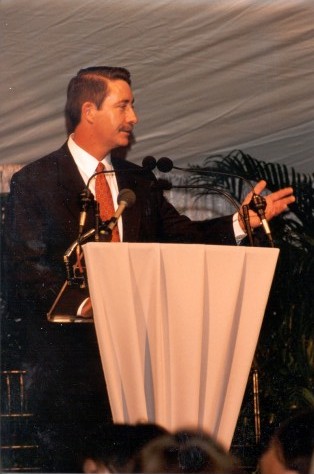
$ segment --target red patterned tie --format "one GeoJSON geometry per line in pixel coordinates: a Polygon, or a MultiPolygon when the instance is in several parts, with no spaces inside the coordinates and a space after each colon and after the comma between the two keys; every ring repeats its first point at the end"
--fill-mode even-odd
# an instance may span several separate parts
{"type": "MultiPolygon", "coordinates": [[[[100,209],[100,216],[102,221],[109,220],[115,213],[111,191],[104,173],[103,173],[96,176],[95,190],[96,196],[96,200],[98,201],[100,209]]],[[[117,224],[112,231],[112,235],[111,242],[119,242],[120,240],[117,224]]],[[[105,168],[104,164],[100,161],[96,169],[96,172],[102,172],[105,168]]]]}

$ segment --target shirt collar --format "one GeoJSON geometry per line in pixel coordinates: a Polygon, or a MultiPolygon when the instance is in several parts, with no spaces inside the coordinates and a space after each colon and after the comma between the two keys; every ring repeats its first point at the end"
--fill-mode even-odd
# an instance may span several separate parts
{"type": "MultiPolygon", "coordinates": [[[[99,162],[98,160],[82,148],[76,144],[73,138],[73,134],[71,134],[68,139],[68,146],[71,153],[75,162],[78,167],[85,175],[90,177],[95,171],[99,162]]],[[[101,160],[107,170],[112,169],[112,166],[110,154],[109,154],[102,160],[101,160]]]]}

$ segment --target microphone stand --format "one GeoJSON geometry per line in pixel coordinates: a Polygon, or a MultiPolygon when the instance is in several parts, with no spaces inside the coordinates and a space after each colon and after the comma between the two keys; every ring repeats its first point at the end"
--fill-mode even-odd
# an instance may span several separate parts
{"type": "Polygon", "coordinates": [[[250,224],[249,213],[249,205],[242,205],[243,215],[239,212],[239,214],[243,219],[244,224],[247,235],[251,246],[254,246],[253,242],[252,231],[250,224]]]}
{"type": "Polygon", "coordinates": [[[200,188],[209,190],[209,194],[219,194],[226,198],[236,209],[240,214],[240,207],[239,205],[234,198],[225,191],[221,189],[217,188],[212,188],[208,185],[199,186],[197,185],[171,185],[171,187],[167,189],[202,189],[200,188]]]}
{"type": "MultiPolygon", "coordinates": [[[[252,210],[258,214],[268,240],[271,247],[274,247],[274,244],[269,226],[265,216],[266,202],[265,198],[255,193],[254,188],[251,182],[242,176],[218,171],[204,170],[197,168],[183,168],[175,166],[170,158],[163,157],[158,160],[154,160],[159,171],[167,173],[173,169],[185,172],[196,172],[202,175],[218,175],[240,179],[246,183],[252,190],[252,198],[248,206],[252,210]]],[[[239,216],[242,217],[249,240],[252,246],[252,230],[250,225],[248,209],[244,206],[242,206],[243,215],[241,212],[241,208],[238,207],[239,216]]],[[[151,168],[153,165],[153,157],[145,157],[150,159],[149,161],[151,168]]]]}
{"type": "Polygon", "coordinates": [[[72,267],[70,263],[70,258],[76,248],[83,242],[93,235],[95,234],[95,229],[91,229],[74,241],[71,245],[66,251],[63,258],[66,270],[67,280],[69,286],[79,286],[84,289],[86,286],[85,278],[83,272],[79,276],[75,274],[72,267]]]}
{"type": "Polygon", "coordinates": [[[270,246],[274,248],[274,243],[272,237],[265,214],[266,205],[266,201],[262,196],[255,194],[253,194],[252,198],[249,204],[249,208],[253,210],[253,211],[257,213],[261,221],[261,225],[263,225],[264,230],[267,237],[269,241],[270,246]]]}
{"type": "Polygon", "coordinates": [[[98,202],[96,200],[95,205],[95,241],[98,242],[99,242],[100,238],[99,230],[100,226],[100,207],[98,202]]]}

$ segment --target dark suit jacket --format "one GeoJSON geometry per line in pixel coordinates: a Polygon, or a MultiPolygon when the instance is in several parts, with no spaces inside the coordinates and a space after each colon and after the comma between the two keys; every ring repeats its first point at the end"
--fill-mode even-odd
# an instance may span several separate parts
{"type": "MultiPolygon", "coordinates": [[[[85,187],[84,183],[66,144],[58,150],[26,166],[12,177],[11,190],[6,211],[5,225],[6,247],[6,255],[8,262],[8,270],[11,280],[11,301],[29,302],[31,306],[40,308],[44,316],[57,295],[66,278],[63,256],[68,247],[78,238],[79,217],[81,209],[80,194],[85,187]]],[[[113,159],[119,189],[130,188],[135,192],[136,200],[135,205],[125,210],[122,216],[123,224],[123,240],[127,242],[163,242],[235,244],[231,216],[200,222],[193,222],[185,216],[180,215],[175,209],[163,196],[161,192],[152,187],[155,177],[151,172],[144,172],[141,167],[121,159],[113,159]]],[[[95,227],[93,206],[88,211],[85,230],[95,227]]]]}

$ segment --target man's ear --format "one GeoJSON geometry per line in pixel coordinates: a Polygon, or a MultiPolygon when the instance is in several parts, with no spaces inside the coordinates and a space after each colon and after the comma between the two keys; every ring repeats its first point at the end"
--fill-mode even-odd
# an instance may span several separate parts
{"type": "Polygon", "coordinates": [[[93,123],[95,112],[97,110],[96,105],[92,102],[84,102],[82,106],[81,119],[82,119],[90,123],[93,123]]]}

